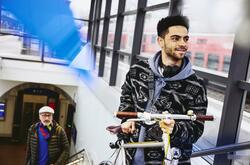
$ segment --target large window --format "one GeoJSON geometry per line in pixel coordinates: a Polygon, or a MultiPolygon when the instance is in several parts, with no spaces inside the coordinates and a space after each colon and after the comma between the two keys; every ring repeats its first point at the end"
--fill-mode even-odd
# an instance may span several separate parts
{"type": "Polygon", "coordinates": [[[195,52],[200,52],[206,54],[217,54],[218,57],[212,57],[204,58],[204,63],[209,64],[203,66],[213,70],[228,73],[228,70],[224,68],[223,64],[217,62],[223,62],[224,55],[228,55],[227,58],[231,58],[233,42],[234,42],[234,34],[236,30],[242,16],[242,11],[240,10],[242,2],[241,1],[225,0],[215,1],[205,0],[201,1],[191,0],[184,0],[183,15],[189,16],[190,24],[190,30],[189,28],[190,36],[190,45],[189,49],[192,53],[195,52]],[[214,58],[219,58],[220,61],[216,59],[214,58]],[[215,61],[215,64],[210,63],[215,61]],[[210,59],[212,61],[205,61],[210,59]],[[234,23],[232,26],[232,21],[234,23]]]}
{"type": "MultiPolygon", "coordinates": [[[[229,62],[231,59],[232,51],[234,40],[234,34],[239,24],[239,21],[242,17],[240,8],[241,2],[232,0],[222,0],[218,1],[204,0],[200,1],[194,0],[185,0],[182,12],[182,14],[188,16],[190,25],[189,31],[190,39],[189,46],[189,50],[192,55],[192,60],[194,64],[201,67],[205,67],[205,69],[199,68],[201,71],[205,71],[215,75],[224,77],[228,75],[229,62]]],[[[211,114],[215,116],[216,120],[212,122],[206,122],[205,125],[204,132],[202,136],[195,145],[198,149],[202,149],[211,148],[216,146],[218,136],[220,121],[222,113],[224,96],[223,90],[218,88],[217,90],[208,88],[208,105],[207,114],[211,114]]],[[[209,156],[207,160],[213,161],[213,156],[209,156]]]]}

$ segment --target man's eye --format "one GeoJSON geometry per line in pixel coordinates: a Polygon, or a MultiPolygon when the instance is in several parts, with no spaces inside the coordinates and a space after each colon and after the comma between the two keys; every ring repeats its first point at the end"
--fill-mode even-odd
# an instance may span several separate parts
{"type": "Polygon", "coordinates": [[[178,41],[180,39],[177,37],[172,37],[173,42],[174,41],[178,41]]]}
{"type": "Polygon", "coordinates": [[[189,40],[189,37],[185,37],[183,40],[186,42],[190,41],[189,40]]]}

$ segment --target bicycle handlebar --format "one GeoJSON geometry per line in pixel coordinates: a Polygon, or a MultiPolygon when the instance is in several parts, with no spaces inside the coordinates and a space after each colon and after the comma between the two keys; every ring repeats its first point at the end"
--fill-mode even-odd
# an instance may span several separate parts
{"type": "MultiPolygon", "coordinates": [[[[196,121],[194,120],[207,121],[212,121],[214,120],[214,116],[212,115],[196,115],[191,112],[188,112],[188,115],[176,114],[168,114],[170,113],[164,114],[153,114],[145,112],[115,112],[114,115],[115,117],[122,118],[130,118],[128,119],[137,118],[144,120],[162,119],[167,119],[167,118],[171,119],[182,120],[189,120],[196,121]]],[[[134,121],[142,121],[140,120],[134,119],[134,121]]]]}
{"type": "Polygon", "coordinates": [[[117,111],[119,112],[114,112],[114,116],[120,118],[124,118],[122,117],[129,118],[137,118],[138,117],[137,114],[139,112],[123,112],[117,111]]]}

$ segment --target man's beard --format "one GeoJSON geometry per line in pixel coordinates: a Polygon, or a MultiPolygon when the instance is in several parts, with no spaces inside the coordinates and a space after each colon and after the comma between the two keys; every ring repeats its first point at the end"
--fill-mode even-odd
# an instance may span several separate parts
{"type": "Polygon", "coordinates": [[[185,57],[183,56],[179,57],[174,51],[176,51],[176,47],[173,51],[171,49],[167,48],[166,44],[164,44],[164,50],[166,54],[170,59],[171,57],[171,60],[177,62],[183,59],[185,57]]]}
{"type": "Polygon", "coordinates": [[[45,121],[44,120],[43,125],[46,126],[50,125],[50,121],[45,121]]]}

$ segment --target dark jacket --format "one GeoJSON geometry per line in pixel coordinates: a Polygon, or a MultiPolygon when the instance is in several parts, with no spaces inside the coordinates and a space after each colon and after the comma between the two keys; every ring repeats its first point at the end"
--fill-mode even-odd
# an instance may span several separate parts
{"type": "MultiPolygon", "coordinates": [[[[68,160],[69,152],[69,143],[66,134],[64,130],[59,124],[54,121],[53,120],[52,130],[51,128],[50,135],[51,135],[48,141],[49,162],[48,164],[61,165],[67,164],[66,163],[67,158],[68,160]]],[[[31,126],[28,131],[27,144],[26,153],[27,151],[26,158],[26,165],[37,165],[38,163],[38,155],[39,147],[38,149],[39,144],[38,140],[39,141],[37,129],[39,123],[36,123],[31,126]]]]}
{"type": "MultiPolygon", "coordinates": [[[[196,76],[192,69],[188,68],[188,72],[186,67],[190,67],[191,65],[188,59],[185,57],[186,63],[183,67],[181,72],[174,78],[167,79],[161,76],[157,71],[157,66],[155,67],[147,61],[140,61],[131,67],[126,76],[126,80],[122,87],[122,93],[120,101],[119,111],[144,112],[147,106],[149,98],[149,90],[148,86],[149,82],[149,74],[153,69],[154,79],[156,84],[155,88],[159,88],[158,85],[162,86],[158,98],[154,104],[154,113],[161,113],[165,111],[174,114],[187,114],[187,110],[193,110],[195,114],[206,114],[207,102],[206,90],[202,79],[196,76]]],[[[202,134],[204,127],[204,123],[200,121],[176,121],[171,137],[171,147],[177,147],[181,149],[181,160],[189,159],[192,151],[192,144],[197,141],[202,134]]],[[[161,141],[162,132],[157,123],[154,125],[146,128],[146,140],[157,140],[161,141]]],[[[138,141],[140,125],[136,124],[137,130],[135,134],[131,135],[119,134],[118,137],[127,139],[124,141],[138,141]]],[[[128,149],[127,156],[128,164],[133,159],[136,149],[128,149]]],[[[163,155],[162,149],[158,149],[154,155],[163,155]]],[[[145,156],[149,154],[145,152],[152,152],[144,150],[145,156]]],[[[122,122],[127,121],[123,117],[122,122]]],[[[155,57],[160,56],[159,52],[155,57]]]]}

